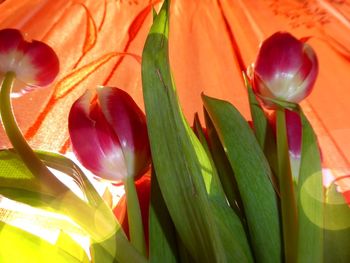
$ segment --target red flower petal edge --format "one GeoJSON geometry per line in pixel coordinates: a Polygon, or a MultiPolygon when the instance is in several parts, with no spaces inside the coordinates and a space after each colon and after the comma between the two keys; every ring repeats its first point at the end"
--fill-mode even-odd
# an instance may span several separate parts
{"type": "Polygon", "coordinates": [[[37,87],[49,85],[55,78],[59,71],[59,61],[57,56],[53,49],[45,43],[35,40],[31,42],[26,41],[19,30],[15,29],[2,29],[0,32],[0,59],[1,63],[0,68],[0,76],[4,75],[8,72],[14,72],[18,83],[15,83],[13,90],[13,94],[18,94],[25,93],[37,87]]]}

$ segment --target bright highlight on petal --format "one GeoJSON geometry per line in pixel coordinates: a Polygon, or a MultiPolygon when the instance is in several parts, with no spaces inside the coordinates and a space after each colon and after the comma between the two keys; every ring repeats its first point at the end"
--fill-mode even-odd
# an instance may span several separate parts
{"type": "Polygon", "coordinates": [[[312,48],[305,43],[298,40],[288,33],[278,32],[273,35],[263,42],[261,47],[255,64],[253,76],[253,88],[255,92],[263,101],[266,106],[273,107],[272,103],[265,99],[277,99],[294,103],[298,103],[310,94],[317,76],[318,70],[318,63],[316,55],[312,48]]]}

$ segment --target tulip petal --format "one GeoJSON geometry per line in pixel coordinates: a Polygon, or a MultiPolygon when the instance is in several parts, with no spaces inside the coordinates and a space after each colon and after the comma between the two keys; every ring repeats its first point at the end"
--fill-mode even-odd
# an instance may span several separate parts
{"type": "Polygon", "coordinates": [[[285,89],[281,89],[276,96],[293,103],[298,103],[308,96],[311,92],[317,76],[318,72],[318,62],[316,54],[312,48],[308,44],[303,44],[302,64],[300,66],[299,70],[295,74],[293,78],[288,81],[283,81],[286,83],[281,83],[281,86],[285,85],[285,89]]]}
{"type": "Polygon", "coordinates": [[[288,147],[289,149],[290,165],[293,178],[296,183],[298,180],[300,167],[301,155],[302,130],[302,126],[301,119],[298,113],[293,111],[285,110],[286,123],[287,131],[288,147]]]}
{"type": "Polygon", "coordinates": [[[72,143],[73,149],[77,157],[82,164],[93,172],[95,173],[101,169],[99,161],[103,153],[102,149],[99,145],[99,141],[97,137],[96,131],[94,127],[94,121],[89,118],[89,110],[91,94],[87,91],[81,98],[74,103],[71,109],[69,116],[69,128],[70,138],[72,143]]]}
{"type": "Polygon", "coordinates": [[[73,149],[78,159],[83,165],[94,173],[102,178],[115,181],[119,181],[124,175],[125,167],[122,165],[124,161],[119,162],[115,159],[120,159],[120,152],[114,151],[115,147],[111,146],[112,142],[107,139],[110,134],[104,135],[103,132],[105,129],[105,123],[99,118],[101,117],[98,113],[98,106],[96,103],[91,106],[91,113],[90,110],[91,92],[86,92],[83,96],[74,103],[69,114],[69,130],[73,149]]]}
{"type": "Polygon", "coordinates": [[[53,49],[44,43],[38,41],[34,41],[30,43],[25,41],[20,31],[16,29],[4,29],[0,31],[0,76],[4,75],[7,72],[15,72],[16,76],[15,84],[12,89],[12,96],[17,97],[39,86],[45,86],[52,82],[58,73],[59,69],[59,61],[53,49]]]}
{"type": "Polygon", "coordinates": [[[308,65],[307,61],[309,62],[310,66],[306,71],[305,68],[303,73],[301,68],[300,73],[300,75],[304,75],[304,79],[302,84],[300,85],[299,90],[303,92],[299,92],[294,97],[292,102],[298,103],[310,94],[317,77],[319,68],[318,64],[318,60],[315,52],[308,44],[304,44],[304,57],[305,55],[304,63],[308,65]]]}
{"type": "Polygon", "coordinates": [[[16,71],[19,78],[26,83],[31,86],[45,86],[51,83],[57,75],[59,71],[59,61],[57,56],[52,48],[42,42],[37,41],[33,41],[26,45],[24,55],[18,66],[16,71]]]}
{"type": "Polygon", "coordinates": [[[107,121],[101,109],[100,105],[95,104],[90,112],[90,116],[95,122],[95,127],[98,140],[103,153],[103,157],[101,159],[101,166],[103,171],[98,174],[101,178],[116,182],[118,182],[125,179],[127,175],[127,168],[125,164],[125,159],[124,154],[121,148],[118,137],[114,132],[112,128],[107,121]]]}
{"type": "Polygon", "coordinates": [[[23,37],[20,31],[16,29],[4,29],[0,31],[0,73],[4,74],[9,71],[15,71],[16,66],[18,61],[23,55],[23,51],[18,49],[22,46],[24,42],[23,37]]]}
{"type": "Polygon", "coordinates": [[[255,65],[254,76],[254,91],[260,96],[267,107],[274,108],[274,104],[268,102],[263,98],[268,98],[277,99],[294,103],[298,103],[310,94],[318,72],[318,62],[315,53],[311,47],[295,38],[291,34],[282,32],[277,32],[263,42],[255,65]]]}
{"type": "Polygon", "coordinates": [[[259,72],[260,76],[267,76],[263,79],[267,82],[271,81],[276,78],[287,78],[292,75],[292,76],[299,70],[300,66],[303,62],[302,57],[298,54],[302,54],[303,48],[303,44],[291,35],[288,33],[278,32],[269,37],[262,45],[260,49],[264,51],[259,53],[255,66],[255,70],[259,72]]]}
{"type": "Polygon", "coordinates": [[[289,151],[293,158],[300,158],[301,146],[302,126],[300,117],[298,113],[291,111],[287,110],[285,111],[286,115],[286,119],[287,131],[288,141],[289,151]]]}
{"type": "Polygon", "coordinates": [[[122,90],[117,88],[107,87],[97,89],[100,104],[104,115],[118,137],[126,162],[129,175],[136,176],[140,176],[145,170],[150,162],[150,154],[148,136],[146,125],[145,115],[137,105],[129,94],[122,90]]]}

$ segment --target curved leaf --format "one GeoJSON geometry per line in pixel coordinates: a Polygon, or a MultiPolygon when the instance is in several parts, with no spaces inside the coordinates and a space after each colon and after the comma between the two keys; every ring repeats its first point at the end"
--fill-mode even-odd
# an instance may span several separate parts
{"type": "Polygon", "coordinates": [[[76,165],[69,159],[59,154],[44,152],[39,152],[39,157],[45,160],[46,164],[71,176],[80,184],[82,190],[90,202],[90,205],[83,202],[72,201],[71,194],[59,196],[55,195],[56,192],[51,189],[42,189],[40,182],[35,178],[21,161],[19,156],[13,151],[8,150],[0,151],[0,177],[6,180],[0,180],[0,194],[12,199],[29,205],[38,207],[66,215],[76,221],[90,236],[92,240],[93,251],[92,256],[97,260],[101,260],[101,262],[114,262],[116,258],[121,261],[130,260],[134,262],[146,262],[145,258],[141,256],[129,242],[112,212],[104,202],[86,177],[76,165]]]}
{"type": "Polygon", "coordinates": [[[324,218],[324,202],[322,170],[319,150],[316,136],[309,122],[303,112],[299,108],[302,125],[302,142],[301,161],[298,185],[298,221],[299,225],[298,238],[298,262],[323,262],[324,218]]]}
{"type": "Polygon", "coordinates": [[[25,231],[7,224],[0,221],[0,248],[1,246],[0,255],[0,262],[5,263],[21,262],[34,263],[44,263],[48,262],[53,263],[81,263],[81,261],[58,247],[40,238],[25,231]]]}
{"type": "Polygon", "coordinates": [[[252,261],[251,255],[244,231],[239,219],[230,209],[225,198],[219,181],[203,148],[186,121],[180,108],[170,72],[168,52],[168,12],[169,2],[165,1],[163,7],[155,19],[143,51],[142,74],[143,88],[149,136],[154,167],[163,197],[177,231],[183,243],[197,262],[232,262],[236,261],[247,262],[252,261]],[[224,212],[228,207],[229,213],[224,212]]]}
{"type": "Polygon", "coordinates": [[[282,258],[278,207],[277,200],[271,181],[271,170],[261,149],[252,131],[247,122],[237,110],[232,105],[225,101],[203,96],[204,105],[218,133],[220,140],[223,145],[235,175],[242,201],[255,257],[258,262],[280,262],[282,258]]]}
{"type": "Polygon", "coordinates": [[[161,262],[174,263],[179,262],[178,256],[178,252],[175,228],[171,219],[160,190],[156,175],[153,170],[152,174],[151,187],[151,195],[149,227],[150,251],[150,262],[153,263],[163,263],[161,262]]]}

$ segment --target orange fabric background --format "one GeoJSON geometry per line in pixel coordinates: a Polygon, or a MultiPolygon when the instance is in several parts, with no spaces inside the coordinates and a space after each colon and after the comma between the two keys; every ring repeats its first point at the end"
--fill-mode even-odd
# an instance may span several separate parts
{"type": "MultiPolygon", "coordinates": [[[[336,176],[350,175],[350,90],[350,1],[314,0],[305,1],[289,0],[280,1],[276,0],[173,0],[171,7],[170,49],[171,63],[181,103],[186,116],[191,123],[193,114],[202,110],[200,94],[203,92],[209,95],[228,100],[234,104],[246,118],[250,119],[246,93],[240,72],[254,61],[260,42],[276,31],[289,31],[297,37],[311,37],[309,42],[317,52],[320,64],[320,72],[313,94],[301,104],[317,133],[322,151],[324,166],[331,169],[336,176]]],[[[67,127],[67,117],[71,103],[86,89],[101,85],[117,86],[126,90],[133,96],[138,104],[143,106],[141,85],[140,62],[130,55],[122,56],[114,52],[125,52],[141,56],[144,42],[151,23],[152,2],[145,0],[75,0],[7,0],[0,5],[0,28],[12,27],[21,29],[29,39],[33,38],[45,41],[53,47],[59,55],[61,63],[61,70],[56,82],[49,87],[33,92],[15,100],[14,105],[18,121],[23,132],[34,147],[50,150],[65,151],[69,146],[67,127]]],[[[2,130],[0,130],[0,147],[10,146],[2,130]]],[[[350,183],[342,179],[339,183],[350,194],[350,183]]],[[[159,1],[153,1],[155,7],[159,9],[159,1]]]]}

